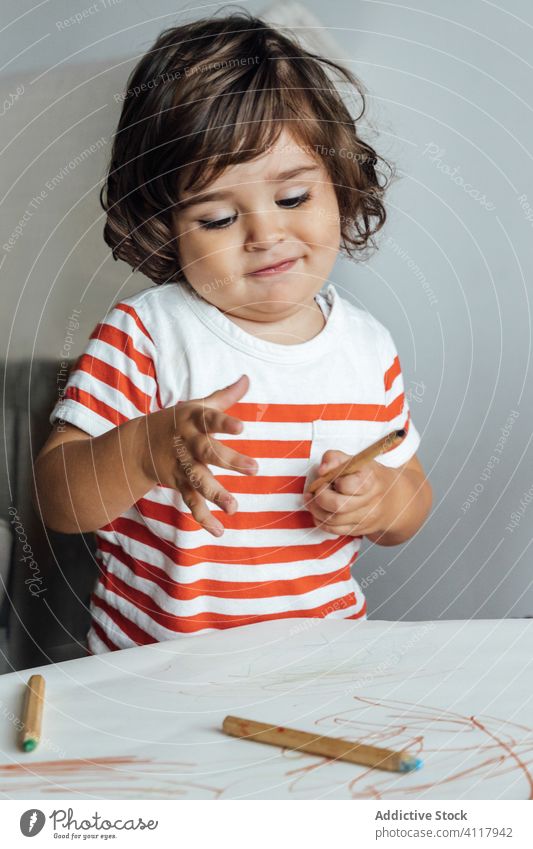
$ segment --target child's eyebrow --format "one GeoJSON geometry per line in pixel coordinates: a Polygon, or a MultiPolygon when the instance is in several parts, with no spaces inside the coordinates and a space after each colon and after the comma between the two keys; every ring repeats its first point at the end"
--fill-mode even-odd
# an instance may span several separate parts
{"type": "MultiPolygon", "coordinates": [[[[183,210],[191,206],[203,203],[212,200],[226,199],[232,196],[231,190],[220,190],[211,192],[195,195],[178,203],[178,209],[183,210]]],[[[272,181],[284,181],[305,172],[318,171],[320,166],[311,164],[296,167],[280,172],[276,175],[268,179],[272,181]]]]}

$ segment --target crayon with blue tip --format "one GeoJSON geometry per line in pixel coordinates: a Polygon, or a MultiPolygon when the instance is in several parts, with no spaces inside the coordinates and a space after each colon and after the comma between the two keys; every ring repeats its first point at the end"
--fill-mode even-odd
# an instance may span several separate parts
{"type": "Polygon", "coordinates": [[[222,727],[224,732],[232,736],[247,740],[305,752],[336,760],[340,760],[384,770],[406,773],[422,768],[422,761],[404,751],[396,751],[341,739],[329,737],[233,716],[225,716],[222,727]]]}

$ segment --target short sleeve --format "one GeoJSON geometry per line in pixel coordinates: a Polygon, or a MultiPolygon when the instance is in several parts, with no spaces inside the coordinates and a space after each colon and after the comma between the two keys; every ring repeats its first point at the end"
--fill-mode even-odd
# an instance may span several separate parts
{"type": "Polygon", "coordinates": [[[78,427],[93,436],[98,436],[130,419],[161,409],[156,372],[156,351],[152,337],[134,307],[127,303],[117,303],[95,328],[83,353],[76,362],[64,387],[60,387],[59,398],[50,416],[52,425],[58,419],[78,427]]]}
{"type": "Polygon", "coordinates": [[[412,420],[408,402],[405,393],[402,373],[398,354],[393,340],[389,331],[383,327],[384,335],[382,343],[382,362],[384,385],[384,420],[386,424],[383,434],[384,436],[394,430],[406,430],[406,435],[397,447],[390,449],[377,457],[376,461],[386,466],[396,468],[409,461],[415,454],[420,444],[420,436],[412,420]]]}

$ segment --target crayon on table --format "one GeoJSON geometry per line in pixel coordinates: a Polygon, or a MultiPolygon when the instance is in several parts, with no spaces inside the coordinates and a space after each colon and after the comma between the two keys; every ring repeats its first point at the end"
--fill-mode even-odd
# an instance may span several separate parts
{"type": "Polygon", "coordinates": [[[396,751],[341,739],[329,737],[241,718],[229,715],[224,718],[222,729],[229,735],[258,742],[301,751],[320,756],[390,771],[409,772],[422,767],[422,761],[404,751],[396,751]]]}
{"type": "Polygon", "coordinates": [[[44,703],[45,681],[42,675],[32,675],[28,681],[25,696],[20,743],[22,750],[28,752],[34,750],[38,744],[41,736],[42,718],[44,703]]]}

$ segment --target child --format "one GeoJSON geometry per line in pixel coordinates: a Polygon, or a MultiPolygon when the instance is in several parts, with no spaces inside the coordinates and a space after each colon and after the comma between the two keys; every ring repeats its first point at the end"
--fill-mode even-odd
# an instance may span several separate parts
{"type": "Polygon", "coordinates": [[[35,464],[36,498],[47,526],[62,532],[97,532],[99,575],[91,602],[90,652],[96,653],[277,618],[294,617],[365,618],[366,600],[351,573],[363,536],[382,545],[398,545],[416,532],[430,511],[431,491],[415,453],[421,439],[409,415],[398,357],[391,335],[374,317],[342,298],[328,279],[340,248],[353,258],[386,221],[375,151],[362,140],[325,66],[358,87],[349,71],[304,49],[259,19],[240,13],[165,30],[133,71],[128,84],[102,200],[107,215],[104,236],[114,253],[157,284],[117,303],[95,329],[50,417],[55,428],[35,464]],[[401,443],[359,472],[322,487],[312,499],[305,492],[314,477],[396,429],[407,430],[401,443]]]}

